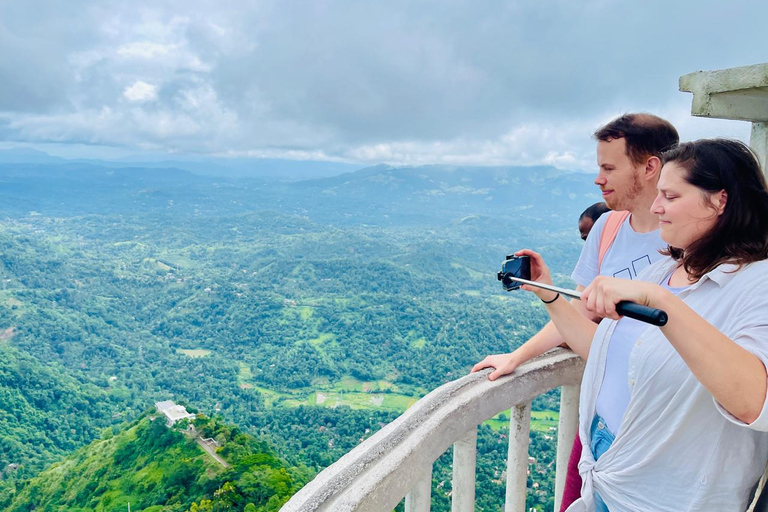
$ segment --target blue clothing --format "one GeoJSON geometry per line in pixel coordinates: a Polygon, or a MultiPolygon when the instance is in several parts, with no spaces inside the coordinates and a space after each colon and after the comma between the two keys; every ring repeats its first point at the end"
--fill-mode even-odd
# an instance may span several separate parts
{"type": "MultiPolygon", "coordinates": [[[[591,428],[590,445],[590,449],[594,458],[596,461],[606,452],[613,442],[615,437],[608,428],[607,424],[603,418],[596,414],[594,417],[591,428]]],[[[596,491],[594,496],[595,502],[595,512],[609,512],[607,507],[596,491]]]]}

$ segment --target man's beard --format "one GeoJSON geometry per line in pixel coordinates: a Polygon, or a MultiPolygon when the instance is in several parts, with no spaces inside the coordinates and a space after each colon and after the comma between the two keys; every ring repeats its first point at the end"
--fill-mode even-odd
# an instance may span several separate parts
{"type": "Polygon", "coordinates": [[[639,176],[635,172],[632,176],[631,184],[628,190],[621,195],[620,196],[614,188],[614,194],[613,194],[605,198],[606,205],[613,210],[619,211],[630,210],[635,206],[636,200],[641,194],[643,190],[639,176]]]}

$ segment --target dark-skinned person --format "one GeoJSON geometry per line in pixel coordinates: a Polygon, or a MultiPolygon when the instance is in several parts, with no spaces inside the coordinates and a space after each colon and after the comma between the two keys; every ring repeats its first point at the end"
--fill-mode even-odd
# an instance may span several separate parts
{"type": "MultiPolygon", "coordinates": [[[[661,236],[668,245],[664,258],[644,270],[636,280],[598,276],[580,295],[587,310],[604,318],[597,326],[567,301],[551,291],[523,285],[546,303],[547,312],[570,348],[586,359],[579,405],[579,434],[583,447],[578,467],[583,481],[580,497],[567,511],[745,511],[768,461],[768,404],[766,400],[768,348],[768,188],[755,155],[739,141],[716,139],[684,143],[662,155],[662,169],[652,210],[659,218],[661,236]],[[666,311],[669,321],[661,328],[616,315],[616,303],[629,301],[666,311]]],[[[550,273],[540,254],[524,249],[515,254],[530,256],[532,280],[551,285],[550,273]]]]}
{"type": "Polygon", "coordinates": [[[582,240],[586,241],[590,232],[599,218],[605,213],[609,212],[611,209],[603,202],[597,202],[585,209],[578,218],[578,227],[580,234],[582,240]]]}

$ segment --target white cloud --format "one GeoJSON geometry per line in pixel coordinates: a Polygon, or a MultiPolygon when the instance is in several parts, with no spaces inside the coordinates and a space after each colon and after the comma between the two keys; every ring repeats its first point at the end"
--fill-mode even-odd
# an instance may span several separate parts
{"type": "Polygon", "coordinates": [[[160,44],[148,41],[141,41],[127,44],[120,46],[117,50],[117,54],[123,57],[131,57],[147,59],[151,59],[167,55],[175,49],[172,45],[168,45],[160,44]]]}
{"type": "Polygon", "coordinates": [[[124,89],[123,93],[124,97],[131,101],[138,102],[157,100],[157,86],[141,81],[137,81],[124,89]]]}
{"type": "Polygon", "coordinates": [[[676,123],[684,139],[722,134],[748,138],[748,124],[695,119],[689,116],[690,95],[677,92],[677,77],[697,69],[714,69],[754,63],[765,57],[754,40],[768,11],[766,2],[735,0],[726,16],[717,0],[628,3],[605,0],[535,2],[495,0],[481,6],[468,0],[451,2],[394,0],[387,2],[240,0],[190,0],[183,10],[173,0],[137,0],[131,4],[110,0],[73,0],[78,8],[63,9],[51,0],[47,9],[29,2],[10,2],[0,20],[0,127],[4,140],[98,143],[132,147],[160,147],[166,150],[337,159],[368,163],[543,164],[590,170],[594,167],[593,129],[613,117],[628,111],[652,111],[676,123]],[[626,34],[644,33],[643,44],[626,44],[626,34]]]}

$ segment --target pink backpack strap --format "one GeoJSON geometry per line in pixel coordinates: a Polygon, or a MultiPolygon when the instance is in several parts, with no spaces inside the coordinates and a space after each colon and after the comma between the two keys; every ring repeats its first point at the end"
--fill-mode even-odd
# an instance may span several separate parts
{"type": "Polygon", "coordinates": [[[611,211],[609,214],[600,236],[599,250],[598,255],[598,274],[599,272],[604,258],[610,247],[611,247],[617,236],[620,228],[625,219],[630,215],[630,211],[611,211]]]}

